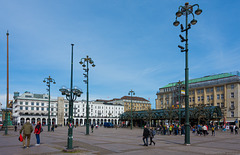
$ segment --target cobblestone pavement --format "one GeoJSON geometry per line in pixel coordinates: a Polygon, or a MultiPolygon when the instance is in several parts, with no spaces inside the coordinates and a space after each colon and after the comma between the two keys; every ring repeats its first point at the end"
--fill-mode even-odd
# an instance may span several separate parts
{"type": "MultiPolygon", "coordinates": [[[[177,155],[183,154],[187,155],[198,154],[240,154],[240,135],[229,134],[231,132],[225,132],[217,131],[215,136],[211,136],[211,132],[209,136],[197,136],[191,133],[191,146],[184,146],[184,136],[170,136],[156,135],[154,139],[156,145],[147,146],[143,146],[142,138],[142,134],[143,130],[139,128],[134,128],[132,131],[128,128],[118,128],[117,130],[114,128],[105,128],[101,127],[98,129],[94,129],[94,132],[89,135],[85,135],[85,127],[78,127],[74,128],[73,135],[73,145],[76,152],[70,154],[116,154],[123,155],[127,154],[131,155],[152,154],[172,154],[177,155]]],[[[0,155],[5,155],[7,154],[12,155],[35,154],[68,154],[62,151],[66,149],[67,143],[67,135],[68,127],[59,127],[55,129],[55,132],[47,132],[47,127],[44,127],[44,130],[41,134],[41,146],[35,146],[36,142],[35,134],[32,134],[31,139],[31,144],[29,148],[23,148],[22,143],[18,141],[19,132],[9,131],[7,136],[4,135],[4,131],[0,131],[0,155]]]]}

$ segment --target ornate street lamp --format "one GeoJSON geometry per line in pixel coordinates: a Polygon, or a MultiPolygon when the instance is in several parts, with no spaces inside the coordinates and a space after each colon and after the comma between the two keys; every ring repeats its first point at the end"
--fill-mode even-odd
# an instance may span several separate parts
{"type": "Polygon", "coordinates": [[[60,89],[58,90],[61,91],[62,95],[66,95],[66,98],[69,102],[69,116],[68,120],[69,120],[68,125],[69,129],[68,127],[68,134],[67,149],[69,150],[73,149],[72,142],[73,144],[73,102],[78,98],[76,97],[80,97],[83,92],[79,89],[76,87],[73,88],[73,48],[74,44],[70,44],[72,45],[71,62],[71,78],[70,89],[63,87],[60,89]]]}
{"type": "Polygon", "coordinates": [[[186,32],[186,36],[185,38],[180,35],[179,35],[181,39],[181,42],[185,42],[185,48],[179,45],[178,46],[181,50],[181,52],[185,52],[186,65],[185,72],[185,128],[186,132],[185,137],[185,143],[186,145],[190,145],[190,133],[189,114],[189,97],[188,93],[189,77],[188,58],[188,31],[191,27],[191,24],[194,25],[198,22],[197,21],[194,17],[193,10],[194,7],[197,6],[197,10],[195,12],[196,15],[200,15],[202,12],[201,8],[200,10],[198,4],[191,5],[190,6],[188,2],[183,6],[179,6],[178,10],[176,14],[176,19],[174,23],[173,24],[174,26],[178,26],[180,23],[181,22],[177,21],[177,18],[183,16],[181,15],[185,15],[186,17],[186,21],[185,30],[182,24],[180,25],[181,27],[181,32],[186,32]],[[193,17],[193,19],[189,24],[188,21],[188,15],[190,15],[190,13],[193,17]]]}
{"type": "Polygon", "coordinates": [[[48,88],[47,91],[48,89],[49,93],[48,96],[49,94],[48,100],[49,98],[48,102],[49,100],[48,105],[48,132],[50,132],[50,124],[51,126],[50,121],[51,123],[50,118],[50,83],[53,82],[53,84],[56,84],[55,80],[53,79],[49,76],[48,78],[44,78],[43,82],[46,83],[46,84],[48,88]]]}
{"type": "Polygon", "coordinates": [[[82,65],[83,69],[86,73],[85,75],[85,73],[83,74],[86,79],[87,80],[83,80],[87,85],[87,103],[86,107],[87,105],[86,110],[87,117],[86,128],[86,135],[89,135],[89,102],[88,104],[89,100],[89,85],[88,87],[89,81],[89,73],[88,75],[89,71],[89,63],[93,66],[91,67],[95,67],[94,61],[90,58],[87,55],[86,58],[82,58],[80,62],[78,62],[82,65]]]}
{"type": "Polygon", "coordinates": [[[132,131],[133,124],[133,120],[132,107],[132,96],[135,95],[135,92],[131,90],[132,91],[129,91],[128,95],[131,95],[131,129],[132,131]]]}

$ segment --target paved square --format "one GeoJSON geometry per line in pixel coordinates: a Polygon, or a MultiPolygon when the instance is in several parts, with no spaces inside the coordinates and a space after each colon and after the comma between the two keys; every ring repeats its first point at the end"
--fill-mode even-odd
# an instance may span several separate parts
{"type": "MultiPolygon", "coordinates": [[[[240,135],[229,134],[231,132],[225,132],[217,131],[215,137],[210,135],[206,136],[197,136],[191,133],[191,146],[184,146],[184,136],[180,136],[156,135],[154,139],[157,145],[147,146],[149,147],[143,146],[142,138],[142,134],[143,130],[139,128],[135,128],[131,131],[130,128],[118,128],[117,130],[114,128],[109,128],[99,127],[98,129],[94,129],[94,132],[89,135],[85,135],[85,127],[78,127],[73,129],[73,145],[75,149],[80,151],[71,154],[116,154],[123,155],[127,154],[131,155],[138,154],[136,155],[147,154],[175,154],[173,155],[188,154],[240,154],[240,149],[239,145],[240,141],[240,135]]],[[[9,135],[5,136],[4,131],[0,131],[0,155],[11,154],[11,155],[26,154],[66,154],[62,150],[66,148],[67,144],[67,137],[68,127],[59,127],[55,129],[55,132],[47,132],[47,127],[44,127],[44,131],[41,135],[41,146],[35,146],[36,142],[35,134],[32,134],[31,139],[31,144],[30,148],[22,149],[22,143],[18,141],[19,132],[9,131],[9,135]]]]}

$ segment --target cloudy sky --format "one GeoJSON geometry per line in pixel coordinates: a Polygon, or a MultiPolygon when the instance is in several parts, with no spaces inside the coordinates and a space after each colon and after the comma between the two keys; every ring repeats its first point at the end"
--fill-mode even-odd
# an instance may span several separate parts
{"type": "MultiPolygon", "coordinates": [[[[27,91],[40,94],[47,93],[46,84],[42,80],[49,75],[57,81],[56,85],[52,85],[51,94],[54,98],[61,96],[59,89],[63,86],[70,87],[70,66],[71,44],[74,43],[74,84],[82,89],[84,93],[80,99],[86,99],[86,86],[83,82],[83,71],[79,63],[80,59],[88,55],[94,60],[96,67],[90,69],[89,78],[90,100],[119,98],[127,94],[131,89],[135,91],[136,95],[150,100],[154,109],[157,89],[173,82],[184,80],[185,72],[185,53],[181,53],[177,46],[184,45],[179,39],[180,27],[174,27],[175,15],[180,5],[184,5],[185,1],[179,0],[67,0],[0,0],[0,100],[5,108],[6,100],[7,38],[5,33],[9,30],[10,76],[10,88],[11,100],[13,92],[17,91],[21,94],[27,91]]],[[[189,57],[190,79],[215,74],[240,70],[240,39],[239,35],[240,29],[239,0],[202,0],[198,2],[203,12],[200,16],[194,16],[199,22],[189,30],[189,57]]],[[[184,16],[178,19],[181,23],[185,23],[184,16]]],[[[197,0],[189,0],[189,4],[195,4],[197,0]]]]}

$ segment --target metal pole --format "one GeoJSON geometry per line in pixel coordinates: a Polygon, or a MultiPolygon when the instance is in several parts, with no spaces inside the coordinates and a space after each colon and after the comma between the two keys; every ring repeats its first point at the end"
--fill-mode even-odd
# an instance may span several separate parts
{"type": "Polygon", "coordinates": [[[180,102],[181,98],[181,94],[180,81],[179,82],[179,93],[178,97],[179,107],[179,124],[181,124],[181,100],[180,102]]]}
{"type": "Polygon", "coordinates": [[[133,121],[132,108],[132,89],[130,93],[131,93],[131,131],[133,126],[133,121]]]}
{"type": "Polygon", "coordinates": [[[186,59],[185,57],[186,61],[185,78],[185,127],[186,131],[185,138],[185,143],[186,145],[190,145],[190,132],[189,115],[189,99],[188,92],[189,76],[188,59],[188,27],[187,29],[188,25],[188,13],[189,13],[187,9],[186,12],[186,45],[185,43],[186,55],[185,53],[186,59]]]}
{"type": "Polygon", "coordinates": [[[72,85],[73,81],[73,48],[74,44],[70,44],[72,45],[71,62],[71,77],[70,92],[69,107],[69,122],[68,127],[69,125],[68,132],[68,140],[67,149],[73,149],[72,145],[73,141],[72,143],[73,137],[73,126],[72,122],[73,116],[73,96],[72,87],[73,83],[72,85]]]}
{"type": "Polygon", "coordinates": [[[89,65],[89,60],[87,60],[87,104],[86,111],[87,109],[86,113],[87,111],[87,116],[86,129],[86,135],[89,135],[89,102],[88,104],[89,100],[89,95],[88,82],[88,72],[89,68],[88,63],[89,65]]]}
{"type": "Polygon", "coordinates": [[[49,85],[48,83],[49,91],[49,98],[48,111],[48,132],[50,132],[50,75],[48,79],[47,78],[49,85]]]}
{"type": "Polygon", "coordinates": [[[7,34],[7,95],[6,104],[5,119],[5,135],[9,134],[8,133],[8,113],[7,106],[9,102],[9,48],[8,44],[9,46],[8,38],[9,34],[7,30],[6,36],[7,34]]]}

